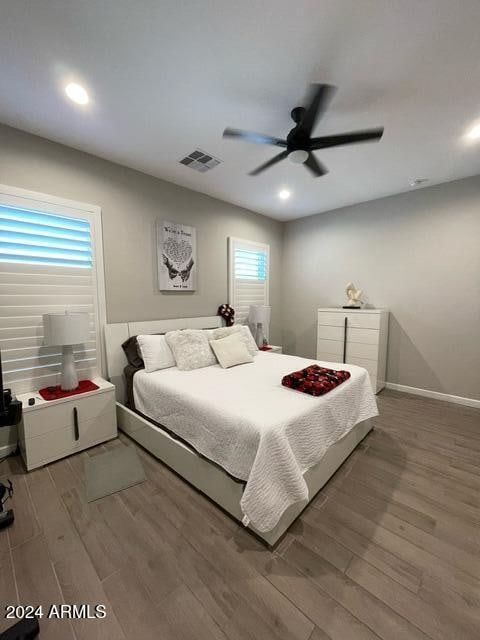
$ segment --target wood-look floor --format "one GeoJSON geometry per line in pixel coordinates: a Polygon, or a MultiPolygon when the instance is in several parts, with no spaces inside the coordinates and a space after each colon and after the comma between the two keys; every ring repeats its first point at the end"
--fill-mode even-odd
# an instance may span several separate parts
{"type": "MultiPolygon", "coordinates": [[[[11,476],[15,484],[15,524],[0,534],[0,604],[102,603],[108,607],[106,620],[41,620],[41,640],[152,639],[279,640],[459,640],[480,638],[480,411],[393,392],[383,392],[378,398],[381,415],[375,422],[375,429],[310,505],[273,553],[150,455],[139,449],[149,481],[90,504],[86,503],[83,480],[85,458],[106,450],[101,446],[26,475],[15,458],[1,463],[0,477],[11,476]]],[[[119,439],[105,446],[124,446],[119,439]]],[[[0,631],[9,626],[1,618],[0,631]]]]}

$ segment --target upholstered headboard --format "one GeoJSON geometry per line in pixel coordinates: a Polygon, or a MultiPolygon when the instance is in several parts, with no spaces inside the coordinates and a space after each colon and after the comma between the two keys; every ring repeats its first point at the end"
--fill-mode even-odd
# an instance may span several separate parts
{"type": "Polygon", "coordinates": [[[105,342],[108,379],[116,386],[116,400],[123,404],[125,400],[125,383],[123,373],[124,367],[128,364],[121,345],[130,337],[141,334],[163,333],[174,330],[183,329],[204,329],[215,328],[223,326],[223,319],[217,315],[207,317],[200,317],[133,322],[109,324],[105,325],[105,342]]]}

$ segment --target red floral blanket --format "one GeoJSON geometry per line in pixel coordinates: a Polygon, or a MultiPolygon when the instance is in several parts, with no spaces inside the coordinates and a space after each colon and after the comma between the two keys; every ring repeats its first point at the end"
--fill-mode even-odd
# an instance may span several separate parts
{"type": "Polygon", "coordinates": [[[319,396],[329,392],[343,382],[350,378],[350,372],[342,370],[338,371],[322,367],[316,364],[312,364],[304,369],[294,372],[283,377],[282,382],[283,386],[315,396],[319,396]]]}

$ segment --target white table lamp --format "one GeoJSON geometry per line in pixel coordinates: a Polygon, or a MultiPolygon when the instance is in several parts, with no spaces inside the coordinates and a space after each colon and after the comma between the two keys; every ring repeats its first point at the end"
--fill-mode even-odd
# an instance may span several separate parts
{"type": "Polygon", "coordinates": [[[67,391],[76,389],[78,386],[78,378],[76,370],[73,349],[73,345],[81,344],[88,341],[90,337],[89,315],[86,313],[63,313],[43,314],[44,336],[44,344],[47,346],[62,346],[61,389],[67,391]]]}
{"type": "Polygon", "coordinates": [[[259,348],[263,346],[264,340],[268,334],[268,326],[270,321],[271,307],[264,305],[256,305],[250,306],[249,313],[249,321],[255,328],[255,337],[257,345],[259,348]]]}

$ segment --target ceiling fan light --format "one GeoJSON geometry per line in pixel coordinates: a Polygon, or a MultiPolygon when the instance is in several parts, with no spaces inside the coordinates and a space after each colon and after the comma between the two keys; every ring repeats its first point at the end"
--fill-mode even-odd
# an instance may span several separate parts
{"type": "Polygon", "coordinates": [[[297,164],[303,164],[308,158],[308,152],[304,150],[296,150],[289,153],[288,158],[292,163],[297,164]]]}

